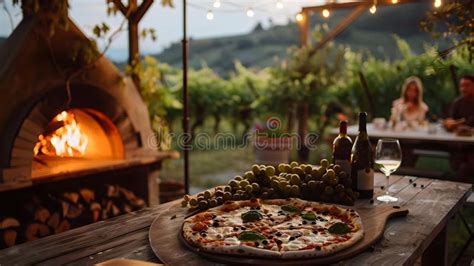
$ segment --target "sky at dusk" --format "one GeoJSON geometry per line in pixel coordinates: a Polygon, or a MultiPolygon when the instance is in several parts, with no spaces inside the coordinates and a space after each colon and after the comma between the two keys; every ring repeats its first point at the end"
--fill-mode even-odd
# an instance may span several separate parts
{"type": "MultiPolygon", "coordinates": [[[[230,0],[188,0],[188,35],[193,38],[199,38],[214,37],[247,33],[260,21],[265,27],[269,25],[270,19],[275,24],[286,24],[289,19],[294,19],[296,13],[304,6],[316,5],[324,2],[317,0],[230,0]],[[211,21],[205,17],[211,9],[214,17],[211,21]],[[254,12],[254,17],[248,17],[247,12],[251,8],[254,12]],[[214,8],[214,1],[220,1],[220,8],[214,8]]],[[[159,52],[173,42],[179,41],[182,37],[182,1],[174,1],[174,8],[161,7],[160,0],[156,0],[139,25],[148,28],[152,27],[156,30],[158,39],[153,42],[150,38],[140,41],[140,49],[143,54],[159,52]]],[[[108,23],[113,29],[119,26],[123,19],[121,13],[114,16],[107,16],[106,0],[70,0],[70,15],[85,33],[91,36],[93,26],[102,22],[108,23]]],[[[4,7],[11,13],[15,27],[22,18],[20,6],[12,6],[12,0],[0,0],[0,36],[8,36],[12,31],[10,20],[4,7]]],[[[116,37],[107,54],[114,60],[121,61],[127,59],[127,32],[123,32],[116,37]]]]}

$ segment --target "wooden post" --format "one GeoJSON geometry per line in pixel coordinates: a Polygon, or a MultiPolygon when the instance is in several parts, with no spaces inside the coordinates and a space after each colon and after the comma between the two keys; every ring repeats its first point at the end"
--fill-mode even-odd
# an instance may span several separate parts
{"type": "Polygon", "coordinates": [[[300,34],[300,46],[303,47],[307,46],[308,45],[309,25],[309,12],[303,9],[300,13],[302,16],[302,20],[297,22],[299,26],[300,34]]]}
{"type": "Polygon", "coordinates": [[[189,148],[191,137],[189,131],[189,122],[188,97],[188,50],[187,27],[187,1],[183,0],[183,30],[182,51],[183,83],[183,128],[185,145],[184,150],[184,175],[185,193],[189,195],[189,148]]]}
{"type": "MultiPolygon", "coordinates": [[[[115,5],[120,12],[128,19],[128,26],[129,48],[129,55],[128,62],[130,66],[134,69],[139,62],[140,59],[139,54],[139,29],[138,27],[139,23],[145,14],[152,4],[154,0],[145,0],[139,5],[137,4],[137,0],[128,0],[128,4],[125,8],[121,0],[112,0],[115,5]]],[[[138,75],[132,72],[131,76],[136,86],[139,87],[140,81],[138,75]]]]}
{"type": "MultiPolygon", "coordinates": [[[[129,52],[128,64],[132,67],[130,68],[134,69],[139,61],[139,40],[138,25],[138,21],[135,21],[132,16],[128,18],[128,24],[129,52]]],[[[128,11],[131,15],[135,13],[137,9],[137,0],[128,0],[128,11]]],[[[140,84],[138,75],[132,71],[131,77],[138,89],[140,84]]]]}

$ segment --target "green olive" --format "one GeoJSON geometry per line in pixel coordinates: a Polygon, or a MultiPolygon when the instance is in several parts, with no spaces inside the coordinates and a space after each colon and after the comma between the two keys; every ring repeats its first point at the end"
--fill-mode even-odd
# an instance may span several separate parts
{"type": "Polygon", "coordinates": [[[190,201],[191,197],[192,196],[190,196],[186,194],[186,195],[183,196],[183,199],[187,201],[190,201]]]}
{"type": "Polygon", "coordinates": [[[273,180],[270,182],[270,186],[274,188],[278,188],[279,186],[279,182],[275,180],[273,180]]]}
{"type": "Polygon", "coordinates": [[[195,198],[191,198],[189,202],[190,206],[194,206],[193,207],[198,205],[198,200],[195,198]]]}
{"type": "Polygon", "coordinates": [[[305,171],[298,167],[294,167],[293,169],[292,167],[292,172],[293,174],[304,175],[305,171]]]}
{"type": "Polygon", "coordinates": [[[199,208],[204,209],[208,208],[209,204],[208,201],[204,200],[199,201],[199,205],[198,203],[199,208]]]}
{"type": "Polygon", "coordinates": [[[224,192],[228,192],[232,191],[232,190],[231,186],[225,186],[224,188],[224,192]]]}
{"type": "Polygon", "coordinates": [[[329,161],[326,159],[322,159],[320,162],[321,167],[326,168],[328,168],[329,164],[329,161]]]}
{"type": "Polygon", "coordinates": [[[244,178],[241,176],[238,175],[234,177],[234,180],[239,181],[243,180],[244,178]]]}
{"type": "Polygon", "coordinates": [[[209,201],[209,205],[210,207],[214,207],[218,205],[218,203],[217,199],[210,199],[209,201]]]}
{"type": "Polygon", "coordinates": [[[268,176],[273,176],[275,173],[275,168],[273,166],[269,166],[265,168],[265,174],[268,176]]]}
{"type": "Polygon", "coordinates": [[[258,192],[260,189],[260,187],[258,183],[252,183],[252,187],[254,192],[258,192]]]}
{"type": "Polygon", "coordinates": [[[342,184],[338,184],[335,186],[335,190],[338,192],[343,192],[345,188],[344,187],[342,184]]]}
{"type": "Polygon", "coordinates": [[[284,172],[289,173],[290,173],[292,168],[291,167],[290,165],[286,164],[285,163],[285,167],[284,172]]]}
{"type": "Polygon", "coordinates": [[[329,181],[328,181],[330,185],[334,186],[338,184],[339,182],[339,180],[337,176],[333,176],[335,177],[328,177],[329,179],[329,181]]]}
{"type": "Polygon", "coordinates": [[[198,196],[197,199],[198,202],[204,200],[205,200],[204,196],[198,196]]]}
{"type": "Polygon", "coordinates": [[[306,165],[304,169],[304,172],[307,174],[311,174],[313,169],[314,168],[310,165],[306,165]]]}
{"type": "Polygon", "coordinates": [[[316,185],[317,185],[316,181],[312,180],[308,182],[308,187],[310,190],[314,190],[316,189],[316,185]]]}
{"type": "Polygon", "coordinates": [[[330,186],[326,186],[324,190],[324,193],[327,195],[332,195],[334,193],[334,189],[330,186]]]}
{"type": "Polygon", "coordinates": [[[334,170],[330,169],[328,169],[326,174],[327,174],[329,178],[332,178],[336,176],[336,174],[334,170]]]}
{"type": "Polygon", "coordinates": [[[291,187],[291,191],[294,195],[298,195],[300,191],[300,190],[299,186],[295,185],[292,185],[291,187]]]}
{"type": "Polygon", "coordinates": [[[241,194],[237,193],[233,195],[232,198],[234,200],[240,200],[241,198],[241,194]]]}
{"type": "Polygon", "coordinates": [[[204,198],[207,199],[211,198],[212,194],[211,195],[210,191],[206,191],[208,190],[204,191],[204,198]]]}
{"type": "Polygon", "coordinates": [[[342,170],[341,166],[339,165],[335,165],[333,168],[334,171],[336,175],[339,175],[342,170]]]}
{"type": "Polygon", "coordinates": [[[339,175],[340,178],[344,178],[348,177],[348,174],[344,171],[341,170],[338,175],[339,175]]]}
{"type": "Polygon", "coordinates": [[[245,191],[241,189],[240,189],[236,191],[236,194],[243,194],[245,191]]]}
{"type": "Polygon", "coordinates": [[[217,202],[218,204],[222,204],[224,201],[224,200],[223,196],[218,196],[220,197],[216,197],[217,202]]]}
{"type": "Polygon", "coordinates": [[[242,188],[244,188],[248,185],[250,184],[247,180],[243,180],[239,182],[239,186],[242,188]]]}
{"type": "Polygon", "coordinates": [[[292,185],[297,185],[301,183],[301,179],[300,178],[297,174],[293,174],[291,177],[290,182],[292,185]]]}
{"type": "Polygon", "coordinates": [[[183,207],[187,207],[188,205],[188,201],[184,200],[181,201],[181,206],[183,207]]]}
{"type": "Polygon", "coordinates": [[[280,173],[284,172],[285,170],[285,164],[281,163],[280,163],[277,168],[280,173]]]}
{"type": "Polygon", "coordinates": [[[228,183],[228,184],[230,187],[234,187],[234,188],[239,186],[238,181],[234,180],[230,180],[228,183]]]}
{"type": "Polygon", "coordinates": [[[219,190],[215,192],[215,196],[218,197],[219,196],[223,196],[224,192],[221,190],[219,190]]]}
{"type": "Polygon", "coordinates": [[[253,189],[252,185],[248,185],[244,187],[245,192],[250,193],[251,193],[253,189]]]}
{"type": "Polygon", "coordinates": [[[248,171],[244,173],[244,178],[246,179],[250,179],[255,178],[255,176],[253,172],[252,171],[248,171]]]}
{"type": "Polygon", "coordinates": [[[252,171],[255,175],[259,173],[260,173],[260,169],[259,165],[255,164],[253,164],[251,169],[252,171]]]}
{"type": "Polygon", "coordinates": [[[295,161],[294,161],[290,163],[291,168],[297,167],[299,164],[295,161]]]}
{"type": "Polygon", "coordinates": [[[225,192],[223,195],[224,200],[231,200],[232,198],[232,194],[229,192],[225,192]]]}

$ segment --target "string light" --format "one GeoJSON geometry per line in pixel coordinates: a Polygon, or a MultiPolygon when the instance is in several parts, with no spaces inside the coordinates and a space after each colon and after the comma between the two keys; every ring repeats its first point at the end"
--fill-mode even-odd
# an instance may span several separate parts
{"type": "Polygon", "coordinates": [[[282,9],[284,7],[282,1],[283,0],[279,0],[276,2],[276,6],[278,9],[282,9]]]}
{"type": "Polygon", "coordinates": [[[212,11],[213,10],[208,10],[207,15],[206,13],[206,18],[209,20],[213,20],[214,19],[214,15],[212,11]]]}
{"type": "Polygon", "coordinates": [[[218,8],[222,5],[221,4],[220,0],[215,0],[213,5],[215,9],[216,8],[218,8]]]}
{"type": "Polygon", "coordinates": [[[391,0],[392,4],[397,4],[398,2],[398,0],[392,0],[392,2],[391,0]]]}
{"type": "Polygon", "coordinates": [[[376,13],[376,5],[375,4],[371,6],[369,10],[370,13],[372,14],[376,13]]]}
{"type": "Polygon", "coordinates": [[[328,18],[330,15],[330,13],[328,9],[323,9],[322,14],[322,15],[324,18],[328,18]]]}
{"type": "Polygon", "coordinates": [[[435,0],[434,2],[434,6],[435,8],[439,8],[442,4],[441,0],[435,0]]]}
{"type": "Polygon", "coordinates": [[[246,15],[249,17],[254,17],[255,13],[252,8],[248,8],[246,12],[246,15]]]}
{"type": "Polygon", "coordinates": [[[302,13],[301,12],[296,15],[296,20],[300,22],[304,20],[304,17],[302,13]]]}

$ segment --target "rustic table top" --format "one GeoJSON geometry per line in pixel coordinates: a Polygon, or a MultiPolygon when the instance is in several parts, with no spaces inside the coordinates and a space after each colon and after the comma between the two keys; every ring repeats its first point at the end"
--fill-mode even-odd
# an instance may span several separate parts
{"type": "MultiPolygon", "coordinates": [[[[0,265],[23,265],[27,264],[56,265],[66,264],[77,265],[87,265],[105,261],[114,258],[124,258],[159,262],[158,258],[154,255],[149,244],[148,233],[151,224],[156,217],[172,208],[180,208],[178,201],[175,201],[121,216],[114,219],[93,224],[68,231],[64,233],[50,236],[28,243],[22,244],[0,251],[0,265]]],[[[387,224],[383,237],[373,248],[345,262],[349,264],[377,265],[383,262],[390,265],[397,264],[412,264],[418,259],[445,227],[449,220],[459,209],[471,193],[471,184],[423,178],[394,176],[389,179],[389,191],[397,196],[400,200],[395,205],[406,207],[410,211],[407,217],[391,219],[387,224]]],[[[375,184],[375,194],[385,193],[380,187],[386,186],[386,178],[376,173],[375,184]]],[[[369,207],[379,202],[371,203],[367,200],[357,200],[357,207],[369,207]]]]}
{"type": "MultiPolygon", "coordinates": [[[[427,128],[412,129],[408,129],[403,131],[395,131],[391,129],[379,129],[375,128],[373,124],[369,123],[367,126],[367,130],[369,137],[378,138],[394,138],[402,140],[429,141],[443,142],[450,143],[455,143],[474,144],[474,136],[458,136],[455,134],[447,131],[443,128],[441,126],[437,126],[437,131],[433,134],[429,134],[427,128]]],[[[358,125],[353,125],[348,127],[348,135],[352,136],[356,136],[358,133],[358,125]]],[[[339,128],[331,128],[331,134],[339,134],[339,128]]]]}

